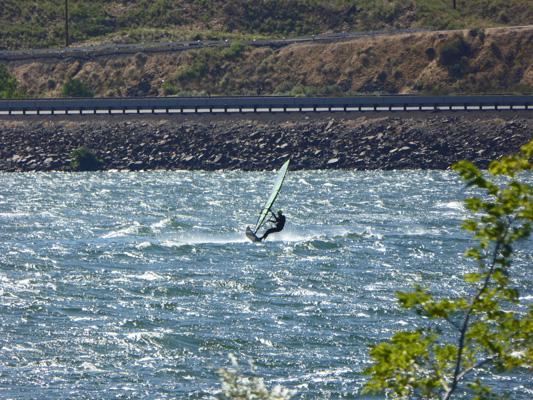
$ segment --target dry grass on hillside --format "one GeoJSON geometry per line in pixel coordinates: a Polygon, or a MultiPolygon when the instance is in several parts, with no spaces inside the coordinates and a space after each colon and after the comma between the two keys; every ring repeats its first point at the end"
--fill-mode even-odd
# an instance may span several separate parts
{"type": "Polygon", "coordinates": [[[9,63],[8,67],[20,83],[20,88],[31,96],[42,97],[58,97],[68,75],[85,82],[96,95],[103,97],[148,95],[155,96],[168,95],[169,86],[178,93],[247,94],[294,93],[294,88],[338,86],[345,93],[361,92],[366,93],[384,92],[393,93],[483,93],[533,90],[533,28],[521,29],[491,29],[484,31],[465,31],[460,34],[472,51],[468,58],[460,60],[463,65],[460,75],[451,73],[449,68],[439,63],[439,50],[443,44],[452,40],[459,33],[447,32],[435,32],[404,35],[367,37],[343,42],[294,44],[280,49],[260,48],[246,48],[243,53],[231,58],[224,55],[224,49],[209,49],[160,54],[139,53],[133,56],[119,56],[95,58],[90,60],[72,59],[9,63]]]}

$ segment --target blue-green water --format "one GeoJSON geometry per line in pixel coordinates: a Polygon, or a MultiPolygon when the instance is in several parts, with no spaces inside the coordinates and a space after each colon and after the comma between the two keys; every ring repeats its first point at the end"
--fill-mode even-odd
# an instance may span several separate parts
{"type": "MultiPolygon", "coordinates": [[[[461,203],[468,193],[453,172],[376,172],[316,171],[290,172],[275,208],[282,208],[287,217],[286,229],[262,244],[252,244],[244,237],[245,226],[253,224],[276,176],[274,172],[128,172],[0,174],[0,398],[23,399],[131,399],[210,398],[221,388],[216,369],[229,366],[228,354],[234,354],[244,367],[251,358],[268,385],[275,383],[298,390],[297,399],[369,398],[359,394],[366,378],[360,373],[369,362],[367,347],[402,329],[412,329],[426,323],[411,312],[397,309],[395,290],[409,290],[415,282],[431,288],[439,295],[450,296],[463,293],[461,275],[474,267],[460,256],[471,243],[469,235],[458,228],[467,214],[461,203]]],[[[533,376],[526,371],[505,377],[483,376],[492,386],[516,399],[530,399],[533,393],[533,376]]],[[[525,288],[520,292],[530,303],[533,298],[530,241],[518,253],[516,277],[525,288]]]]}

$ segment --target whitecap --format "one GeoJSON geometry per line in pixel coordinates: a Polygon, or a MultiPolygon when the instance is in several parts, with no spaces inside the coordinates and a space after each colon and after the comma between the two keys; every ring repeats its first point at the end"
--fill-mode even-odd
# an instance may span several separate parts
{"type": "Polygon", "coordinates": [[[381,240],[383,239],[383,235],[381,233],[375,232],[374,231],[372,227],[368,226],[367,226],[364,231],[363,236],[374,238],[381,240]]]}
{"type": "Polygon", "coordinates": [[[152,245],[152,243],[147,241],[143,242],[142,242],[136,245],[136,247],[138,250],[142,250],[148,248],[150,248],[152,245]]]}
{"type": "Polygon", "coordinates": [[[457,201],[451,201],[449,202],[437,202],[435,205],[436,208],[452,209],[453,210],[463,211],[465,210],[465,206],[463,202],[457,201]]]}
{"type": "Polygon", "coordinates": [[[86,371],[93,372],[104,372],[106,371],[100,368],[99,368],[92,363],[88,362],[83,362],[80,366],[80,368],[86,371]]]}
{"type": "Polygon", "coordinates": [[[137,279],[147,280],[148,281],[152,281],[164,279],[162,276],[152,272],[148,271],[141,275],[136,276],[137,279]]]}
{"type": "Polygon", "coordinates": [[[0,213],[0,218],[12,219],[13,218],[27,217],[31,215],[29,213],[19,212],[13,212],[11,213],[0,213]]]}
{"type": "Polygon", "coordinates": [[[339,380],[341,375],[353,373],[352,369],[344,367],[334,368],[319,371],[315,371],[312,373],[303,376],[302,378],[316,383],[322,383],[330,381],[339,380]]]}
{"type": "Polygon", "coordinates": [[[327,297],[327,294],[314,291],[306,289],[301,289],[293,291],[290,295],[292,296],[303,297],[327,297]]]}
{"type": "Polygon", "coordinates": [[[145,331],[139,331],[141,332],[137,332],[129,333],[125,334],[125,337],[130,340],[135,341],[139,341],[143,339],[159,338],[164,337],[162,333],[151,332],[145,331]]]}
{"type": "Polygon", "coordinates": [[[273,343],[270,340],[262,338],[255,337],[255,340],[264,345],[268,347],[274,347],[273,343]]]}
{"type": "Polygon", "coordinates": [[[142,228],[140,223],[136,221],[131,225],[114,231],[112,231],[102,236],[103,239],[108,238],[119,237],[128,236],[136,234],[140,232],[142,228]]]}
{"type": "Polygon", "coordinates": [[[172,219],[170,218],[166,218],[164,219],[151,225],[152,230],[153,229],[160,228],[164,228],[170,226],[172,223],[172,219]]]}
{"type": "Polygon", "coordinates": [[[400,325],[404,326],[409,325],[409,323],[405,321],[401,320],[394,322],[395,325],[400,325]]]}

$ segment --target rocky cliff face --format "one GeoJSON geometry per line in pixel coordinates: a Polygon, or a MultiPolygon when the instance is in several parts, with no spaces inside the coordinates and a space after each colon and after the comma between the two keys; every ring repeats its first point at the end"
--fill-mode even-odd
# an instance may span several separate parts
{"type": "Polygon", "coordinates": [[[0,120],[0,171],[72,171],[70,154],[73,150],[85,146],[93,150],[105,163],[103,169],[134,170],[160,169],[177,170],[264,170],[277,169],[282,161],[290,156],[292,169],[445,169],[461,159],[467,159],[485,168],[491,160],[518,152],[521,145],[533,140],[533,116],[527,111],[457,113],[451,112],[429,113],[414,112],[384,113],[259,114],[210,116],[206,115],[124,116],[56,116],[46,119],[42,117],[5,117],[0,120]]]}

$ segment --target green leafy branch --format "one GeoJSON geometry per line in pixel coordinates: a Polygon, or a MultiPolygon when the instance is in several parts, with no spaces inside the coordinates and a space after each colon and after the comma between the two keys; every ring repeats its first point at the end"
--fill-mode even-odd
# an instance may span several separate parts
{"type": "MultiPolygon", "coordinates": [[[[453,299],[437,299],[426,289],[416,285],[413,293],[397,293],[401,308],[415,310],[417,314],[426,318],[445,320],[455,333],[453,339],[446,337],[436,329],[429,329],[397,333],[387,342],[372,346],[370,355],[375,363],[365,371],[372,376],[364,392],[386,392],[398,398],[412,398],[450,399],[468,374],[475,370],[494,368],[499,372],[533,366],[533,307],[529,306],[525,313],[520,307],[520,297],[511,275],[512,246],[514,242],[528,238],[532,230],[533,212],[533,186],[515,180],[517,175],[533,169],[529,160],[533,155],[533,142],[522,147],[520,154],[491,162],[488,171],[496,181],[503,181],[502,187],[486,178],[476,166],[467,161],[461,161],[452,167],[465,181],[468,186],[483,191],[484,196],[467,198],[465,205],[474,217],[463,223],[463,229],[472,233],[478,245],[467,250],[465,256],[476,261],[478,270],[463,277],[470,286],[470,295],[453,299]]],[[[468,382],[470,389],[476,393],[475,399],[498,398],[478,380],[468,382]]]]}

